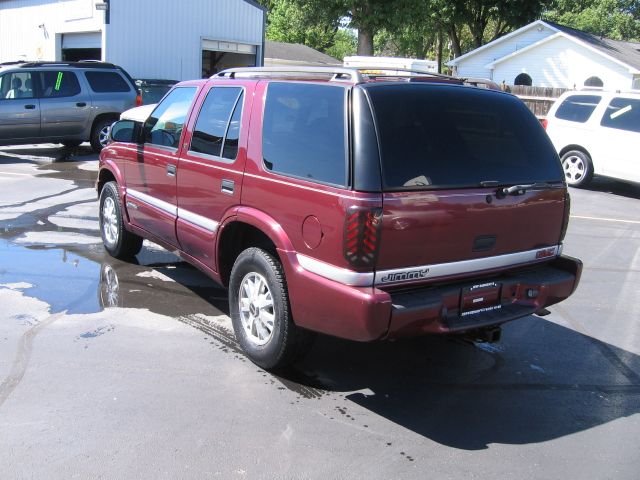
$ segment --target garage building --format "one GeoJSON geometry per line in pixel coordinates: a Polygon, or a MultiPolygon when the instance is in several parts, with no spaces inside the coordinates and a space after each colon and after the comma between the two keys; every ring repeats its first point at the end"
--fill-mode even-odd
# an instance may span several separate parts
{"type": "Polygon", "coordinates": [[[101,60],[121,65],[135,78],[162,78],[179,80],[199,78],[230,67],[262,65],[264,56],[264,42],[266,10],[253,0],[104,0],[0,0],[0,62],[51,60],[62,61],[101,60]]]}

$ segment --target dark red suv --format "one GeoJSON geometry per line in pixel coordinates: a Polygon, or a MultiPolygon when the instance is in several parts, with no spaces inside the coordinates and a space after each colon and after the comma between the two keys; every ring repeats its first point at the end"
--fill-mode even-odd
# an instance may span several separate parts
{"type": "Polygon", "coordinates": [[[353,68],[265,68],[226,70],[208,80],[186,81],[175,86],[143,123],[125,119],[113,124],[111,144],[101,152],[97,187],[100,197],[100,223],[105,248],[113,257],[131,257],[140,250],[144,236],[174,251],[229,289],[229,304],[236,337],[251,360],[266,368],[281,367],[307,348],[313,332],[321,332],[362,342],[429,333],[472,332],[478,339],[494,337],[498,325],[539,311],[570,296],[578,284],[582,262],[560,254],[569,216],[569,198],[558,158],[541,125],[518,98],[505,93],[464,85],[461,80],[434,76],[369,76],[353,68]]]}

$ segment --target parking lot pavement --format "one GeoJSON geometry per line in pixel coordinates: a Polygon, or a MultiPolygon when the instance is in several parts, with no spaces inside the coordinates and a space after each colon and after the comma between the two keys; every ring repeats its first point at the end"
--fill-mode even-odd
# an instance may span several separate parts
{"type": "Polygon", "coordinates": [[[640,245],[639,188],[599,179],[590,189],[572,191],[572,216],[564,252],[581,258],[586,266],[578,292],[543,318],[532,316],[506,325],[500,344],[476,344],[440,336],[365,345],[321,336],[306,359],[287,372],[267,373],[244,359],[229,327],[226,292],[173,254],[147,242],[135,262],[124,263],[106,255],[99,239],[94,181],[97,161],[87,148],[0,147],[0,463],[4,478],[426,478],[528,478],[637,479],[640,466],[640,245]]]}

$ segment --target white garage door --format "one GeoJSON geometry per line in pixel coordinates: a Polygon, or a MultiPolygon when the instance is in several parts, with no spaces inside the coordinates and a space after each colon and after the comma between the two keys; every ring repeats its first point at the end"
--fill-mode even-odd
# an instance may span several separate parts
{"type": "Polygon", "coordinates": [[[96,48],[100,49],[102,41],[101,36],[101,32],[84,32],[80,33],[67,33],[62,35],[62,49],[79,49],[96,48]]]}

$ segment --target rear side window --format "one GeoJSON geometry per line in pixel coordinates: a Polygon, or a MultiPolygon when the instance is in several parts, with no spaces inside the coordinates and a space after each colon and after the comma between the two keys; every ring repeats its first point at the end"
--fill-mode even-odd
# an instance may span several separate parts
{"type": "Polygon", "coordinates": [[[540,124],[523,103],[514,97],[495,92],[464,87],[437,85],[397,85],[375,86],[368,89],[378,129],[383,179],[385,190],[403,190],[451,187],[478,187],[484,182],[496,182],[503,185],[553,181],[562,181],[563,175],[557,155],[540,124]]]}
{"type": "Polygon", "coordinates": [[[42,96],[43,98],[76,96],[82,92],[76,75],[74,72],[66,71],[57,71],[48,71],[40,72],[41,81],[42,83],[42,96]]]}
{"type": "Polygon", "coordinates": [[[190,150],[194,152],[227,158],[232,160],[236,158],[240,117],[241,113],[243,92],[241,88],[221,87],[214,87],[209,91],[200,111],[193,134],[190,150]]]}
{"type": "Polygon", "coordinates": [[[263,160],[266,169],[276,172],[313,181],[343,186],[347,183],[347,170],[345,140],[345,99],[346,91],[342,86],[273,82],[268,86],[263,125],[263,160]]]}
{"type": "Polygon", "coordinates": [[[589,118],[595,109],[601,99],[601,96],[591,95],[573,95],[566,98],[559,107],[555,113],[555,117],[561,119],[581,123],[585,123],[589,118]]]}
{"type": "Polygon", "coordinates": [[[127,92],[131,91],[131,87],[125,79],[119,74],[115,72],[97,71],[86,71],[85,75],[92,90],[97,93],[116,92],[127,92]]]}
{"type": "Polygon", "coordinates": [[[154,110],[151,115],[146,121],[144,125],[144,142],[151,144],[174,148],[178,148],[185,120],[193,98],[197,89],[194,87],[178,87],[171,91],[154,110]]]}
{"type": "Polygon", "coordinates": [[[640,100],[623,98],[613,98],[607,108],[601,121],[602,126],[634,132],[640,132],[640,100]]]}

